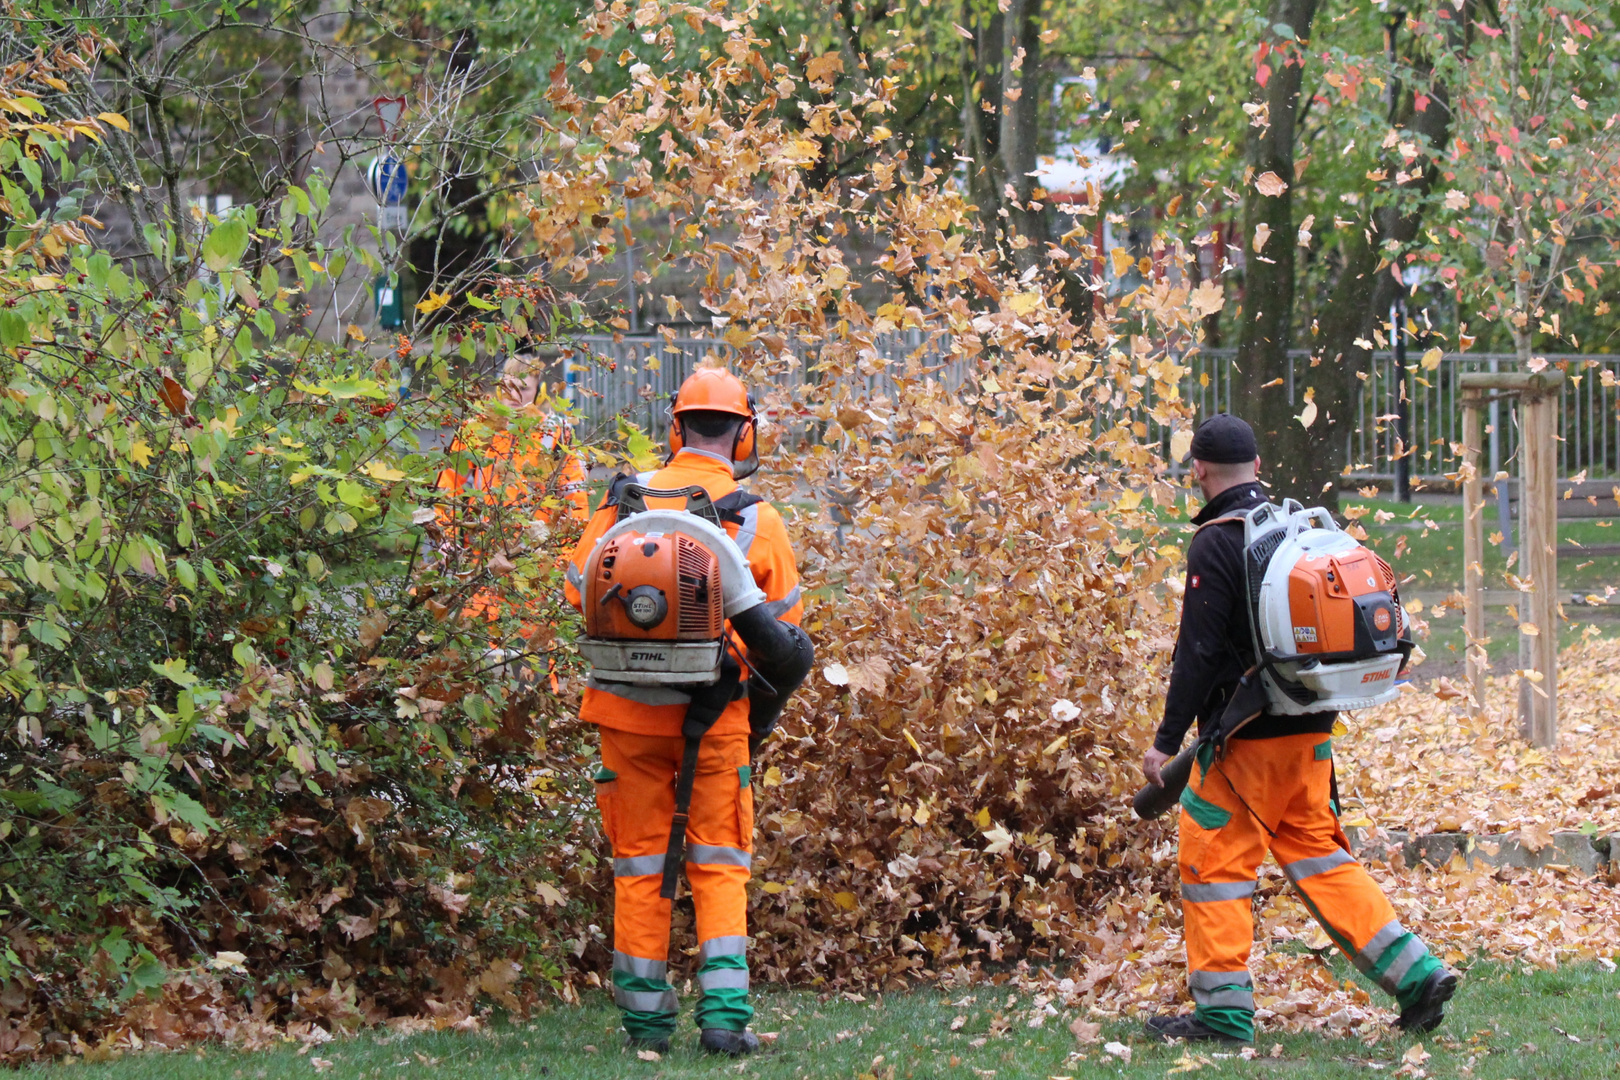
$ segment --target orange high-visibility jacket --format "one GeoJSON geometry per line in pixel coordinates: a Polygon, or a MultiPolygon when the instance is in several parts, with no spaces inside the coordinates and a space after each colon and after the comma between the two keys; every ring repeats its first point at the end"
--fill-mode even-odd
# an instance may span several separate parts
{"type": "MultiPolygon", "coordinates": [[[[589,512],[588,488],[579,459],[566,450],[557,457],[544,444],[545,435],[538,430],[520,437],[504,426],[497,427],[489,417],[479,416],[465,424],[451,445],[451,453],[466,453],[471,460],[465,474],[452,467],[442,470],[435,486],[453,495],[460,495],[469,487],[482,493],[485,506],[505,505],[530,514],[532,519],[548,524],[558,520],[559,512],[574,520],[585,521],[589,512]]],[[[496,619],[502,610],[498,591],[486,589],[474,594],[462,611],[463,617],[496,619]]],[[[437,517],[442,528],[475,528],[475,522],[457,522],[449,507],[440,505],[437,517]]],[[[525,627],[525,636],[532,632],[532,627],[525,627]]],[[[468,540],[476,547],[475,537],[468,540]]]]}
{"type": "MultiPolygon", "coordinates": [[[[539,430],[520,437],[490,417],[481,416],[468,421],[451,445],[451,453],[467,453],[473,460],[466,474],[449,467],[441,471],[436,486],[453,494],[461,494],[469,485],[485,493],[485,505],[535,506],[534,519],[548,523],[558,519],[557,508],[540,505],[548,497],[564,500],[567,516],[584,522],[589,514],[588,486],[578,457],[564,450],[559,461],[544,444],[545,434],[539,430]],[[543,488],[534,482],[545,476],[543,488]]],[[[440,511],[441,524],[452,524],[444,510],[440,511]]],[[[525,415],[536,415],[530,408],[525,415]]]]}
{"type": "MultiPolygon", "coordinates": [[[[726,522],[724,526],[747,558],[757,586],[783,611],[778,618],[798,624],[803,610],[795,558],[780,513],[766,501],[743,509],[743,523],[726,522]]],[[[616,685],[610,690],[593,682],[585,691],[581,708],[582,719],[604,726],[649,736],[679,736],[690,695],[672,688],[616,685]]],[[[652,488],[669,489],[700,485],[717,501],[737,489],[729,460],[705,451],[683,448],[665,468],[642,474],[641,482],[652,488]]],[[[599,537],[617,521],[617,506],[600,506],[587,525],[567,566],[566,598],[577,609],[583,608],[580,588],[587,559],[599,537]]],[[[720,734],[745,734],[749,731],[747,698],[731,703],[711,730],[720,734]]],[[[679,507],[682,503],[648,499],[649,506],[679,507]]]]}

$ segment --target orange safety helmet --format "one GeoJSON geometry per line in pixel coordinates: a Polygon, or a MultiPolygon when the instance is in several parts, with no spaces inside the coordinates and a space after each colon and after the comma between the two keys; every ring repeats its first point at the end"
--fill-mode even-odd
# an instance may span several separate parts
{"type": "Polygon", "coordinates": [[[679,417],[684,412],[720,412],[744,418],[734,437],[731,456],[734,478],[742,479],[752,475],[758,469],[757,415],[752,398],[738,378],[728,371],[718,368],[703,368],[695,371],[685,380],[672,400],[670,408],[669,443],[672,457],[682,449],[685,440],[679,417]]]}

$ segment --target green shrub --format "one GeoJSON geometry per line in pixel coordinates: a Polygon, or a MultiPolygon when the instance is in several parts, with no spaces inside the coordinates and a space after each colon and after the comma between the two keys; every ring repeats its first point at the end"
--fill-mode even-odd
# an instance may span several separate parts
{"type": "MultiPolygon", "coordinates": [[[[472,391],[436,362],[432,393],[401,403],[395,391],[409,345],[384,356],[318,344],[298,329],[303,297],[362,254],[309,243],[328,198],[317,178],[265,213],[247,205],[208,221],[194,253],[176,236],[148,237],[181,272],[168,283],[144,282],[90,243],[95,223],[79,216],[73,138],[96,138],[123,118],[48,119],[30,88],[51,76],[51,60],[6,70],[0,92],[29,111],[0,138],[0,187],[11,213],[0,271],[0,665],[0,972],[3,1057],[96,1041],[112,1017],[134,1006],[200,1018],[202,1004],[252,1006],[254,1016],[343,1026],[400,1012],[463,1014],[480,993],[517,1008],[558,975],[538,913],[566,901],[544,862],[578,829],[582,794],[534,761],[537,737],[555,759],[577,745],[544,679],[521,683],[489,650],[527,651],[540,671],[566,642],[552,632],[525,643],[524,627],[556,624],[557,557],[574,535],[563,526],[537,541],[509,509],[443,499],[434,484],[446,455],[417,452],[416,429],[455,422],[472,391]],[[458,617],[466,598],[488,588],[511,600],[491,622],[458,617]],[[477,516],[477,548],[455,524],[462,513],[477,516]]],[[[510,319],[532,307],[533,288],[510,288],[488,300],[510,319]]],[[[484,343],[502,349],[511,339],[492,325],[484,343]]]]}

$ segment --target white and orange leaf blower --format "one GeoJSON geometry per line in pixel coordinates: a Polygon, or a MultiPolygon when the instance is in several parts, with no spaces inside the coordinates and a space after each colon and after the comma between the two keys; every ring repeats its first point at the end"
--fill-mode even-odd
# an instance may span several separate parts
{"type": "Polygon", "coordinates": [[[742,666],[746,663],[752,752],[773,729],[790,694],[802,683],[814,661],[811,639],[800,627],[779,620],[754,580],[747,559],[721,525],[722,515],[736,513],[751,496],[739,491],[714,502],[700,486],[665,491],[622,481],[609,494],[618,504],[619,520],[604,533],[586,560],[581,591],[586,635],[577,643],[598,684],[665,688],[690,695],[683,730],[686,745],[676,787],[676,814],[664,867],[663,895],[673,898],[677,871],[684,861],[685,830],[700,740],[727,707],[743,693],[742,666]],[[686,500],[685,509],[647,508],[645,499],[686,500]]]}
{"type": "Polygon", "coordinates": [[[1354,710],[1383,704],[1398,696],[1397,679],[1414,649],[1394,572],[1384,560],[1340,529],[1326,508],[1306,508],[1292,499],[1279,506],[1268,504],[1203,525],[1242,520],[1244,527],[1244,562],[1254,667],[1247,673],[1216,724],[1161,770],[1165,786],[1145,785],[1134,799],[1138,817],[1153,818],[1174,804],[1187,781],[1196,753],[1207,741],[1219,748],[1242,726],[1263,713],[1278,716],[1354,710]]]}

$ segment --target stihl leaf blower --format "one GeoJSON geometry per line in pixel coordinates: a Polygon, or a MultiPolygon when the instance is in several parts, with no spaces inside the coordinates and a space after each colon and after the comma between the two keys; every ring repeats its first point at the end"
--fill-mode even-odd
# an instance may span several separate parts
{"type": "Polygon", "coordinates": [[[1397,680],[1413,649],[1393,570],[1384,560],[1341,530],[1324,507],[1306,509],[1292,499],[1279,506],[1267,504],[1205,523],[1200,530],[1225,521],[1244,523],[1244,564],[1251,644],[1255,662],[1213,730],[1163,768],[1164,788],[1149,784],[1140,790],[1133,804],[1140,818],[1157,816],[1176,802],[1189,777],[1195,753],[1205,742],[1215,741],[1218,753],[1238,728],[1260,714],[1293,715],[1354,710],[1384,704],[1399,695],[1397,680]]]}

